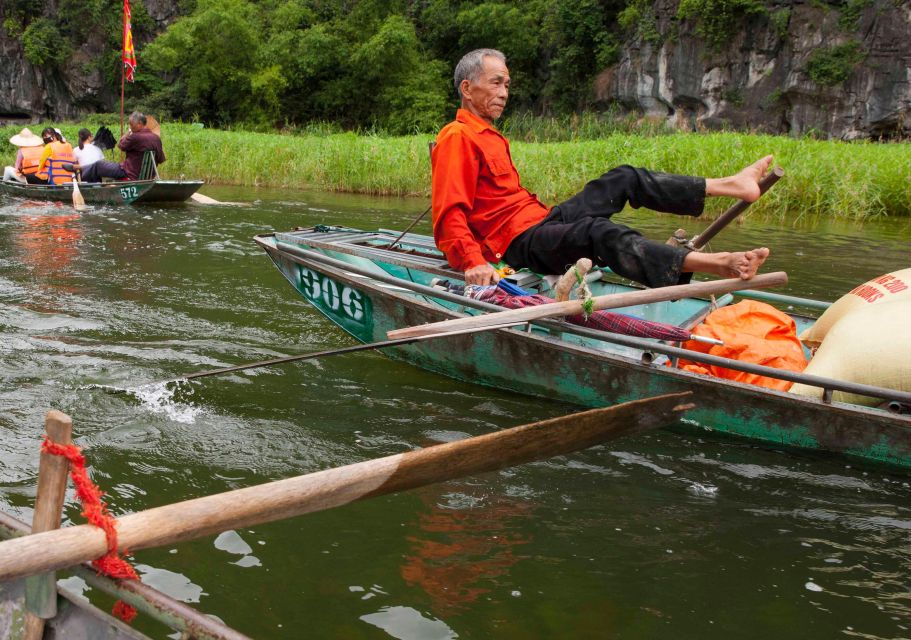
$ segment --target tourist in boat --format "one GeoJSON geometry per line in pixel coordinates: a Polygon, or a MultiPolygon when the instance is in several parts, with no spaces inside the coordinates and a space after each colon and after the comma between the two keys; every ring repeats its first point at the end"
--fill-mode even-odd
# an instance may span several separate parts
{"type": "Polygon", "coordinates": [[[73,178],[72,164],[76,161],[72,146],[64,140],[62,134],[54,128],[48,127],[42,131],[42,138],[45,144],[38,168],[39,175],[46,174],[49,184],[56,185],[71,183],[73,178]]]}
{"type": "Polygon", "coordinates": [[[517,170],[512,163],[508,141],[492,125],[505,108],[511,83],[504,54],[494,49],[478,49],[463,56],[456,68],[453,81],[462,101],[455,120],[440,130],[432,156],[432,202],[434,239],[452,267],[464,272],[465,283],[486,285],[500,279],[490,261],[547,274],[560,273],[583,256],[624,276],[654,288],[686,282],[694,271],[747,279],[753,276],[770,253],[767,248],[727,253],[703,253],[648,240],[638,232],[609,220],[627,204],[670,213],[699,216],[707,196],[728,196],[752,202],[760,196],[758,182],[768,171],[773,157],[764,157],[733,176],[717,179],[672,175],[626,166],[617,167],[585,185],[581,192],[561,204],[550,208],[521,186],[517,170]]]}
{"type": "Polygon", "coordinates": [[[10,143],[18,148],[17,155],[14,165],[5,167],[3,178],[5,180],[34,184],[47,184],[47,177],[45,173],[43,178],[38,176],[38,168],[43,151],[43,143],[42,138],[34,134],[27,128],[23,128],[20,132],[9,139],[10,143]]]}
{"type": "Polygon", "coordinates": [[[166,159],[160,137],[147,127],[147,116],[137,111],[131,114],[129,120],[129,132],[122,137],[117,146],[126,154],[123,163],[118,163],[105,160],[98,160],[87,169],[83,171],[83,182],[100,182],[102,178],[137,180],[139,177],[145,152],[152,151],[157,165],[164,163],[166,159]]]}
{"type": "Polygon", "coordinates": [[[104,159],[103,151],[97,146],[93,144],[94,139],[92,133],[87,128],[81,128],[78,133],[78,137],[79,141],[77,146],[74,150],[74,154],[76,158],[77,164],[76,168],[83,172],[89,167],[96,162],[104,159]]]}

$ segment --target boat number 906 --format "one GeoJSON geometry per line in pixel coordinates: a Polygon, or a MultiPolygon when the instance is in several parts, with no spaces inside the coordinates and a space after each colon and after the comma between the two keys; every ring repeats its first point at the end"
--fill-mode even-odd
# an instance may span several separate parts
{"type": "Polygon", "coordinates": [[[322,274],[310,270],[301,266],[301,289],[305,296],[313,302],[332,312],[340,312],[352,320],[363,323],[365,315],[364,302],[361,293],[345,285],[341,285],[322,274]]]}
{"type": "Polygon", "coordinates": [[[122,197],[125,200],[137,197],[137,188],[134,186],[129,186],[127,187],[123,187],[119,190],[122,197]]]}

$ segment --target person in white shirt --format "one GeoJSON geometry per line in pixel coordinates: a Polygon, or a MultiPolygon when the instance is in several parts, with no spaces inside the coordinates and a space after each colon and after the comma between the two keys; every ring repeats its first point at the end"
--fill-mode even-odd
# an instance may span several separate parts
{"type": "Polygon", "coordinates": [[[79,142],[77,147],[74,152],[79,168],[83,171],[88,167],[98,161],[104,159],[103,151],[92,143],[94,139],[89,129],[81,128],[78,133],[79,142]]]}

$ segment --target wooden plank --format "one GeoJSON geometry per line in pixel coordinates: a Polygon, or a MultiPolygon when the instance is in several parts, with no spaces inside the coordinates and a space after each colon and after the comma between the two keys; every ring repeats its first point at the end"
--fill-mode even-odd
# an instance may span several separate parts
{"type": "MultiPolygon", "coordinates": [[[[38,533],[58,529],[61,522],[62,509],[65,497],[69,464],[65,458],[41,452],[40,457],[37,496],[31,531],[38,533]]],[[[26,618],[24,640],[41,640],[44,630],[44,621],[57,615],[57,597],[56,576],[54,572],[33,576],[26,580],[25,587],[26,618]]],[[[50,440],[61,445],[72,444],[72,421],[67,415],[52,409],[46,416],[45,430],[50,440]]]]}
{"type": "MultiPolygon", "coordinates": [[[[745,289],[781,286],[787,283],[787,276],[783,271],[764,274],[759,274],[747,281],[738,278],[709,281],[606,295],[592,298],[594,310],[612,309],[692,297],[715,295],[745,289]]],[[[529,321],[545,318],[578,315],[583,313],[583,303],[578,300],[565,301],[483,315],[440,322],[394,330],[387,333],[387,338],[394,339],[426,335],[434,333],[496,325],[517,321],[529,321]]]]}
{"type": "MultiPolygon", "coordinates": [[[[682,412],[693,407],[690,392],[656,397],[564,416],[431,447],[138,512],[116,519],[120,549],[139,550],[200,538],[234,528],[247,527],[344,505],[361,499],[396,492],[576,451],[605,441],[666,426],[680,419],[682,412]]],[[[81,525],[0,542],[0,582],[70,566],[104,555],[107,547],[104,532],[90,525],[81,525]]]]}

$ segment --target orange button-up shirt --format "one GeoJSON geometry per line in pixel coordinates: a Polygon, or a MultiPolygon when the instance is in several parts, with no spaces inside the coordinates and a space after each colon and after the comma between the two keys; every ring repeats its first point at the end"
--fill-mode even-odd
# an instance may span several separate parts
{"type": "Polygon", "coordinates": [[[432,155],[432,195],[433,233],[437,245],[453,268],[463,271],[490,261],[499,262],[513,238],[546,217],[548,208],[521,186],[518,173],[512,162],[508,140],[492,126],[465,109],[459,109],[455,120],[440,130],[432,155]]]}

